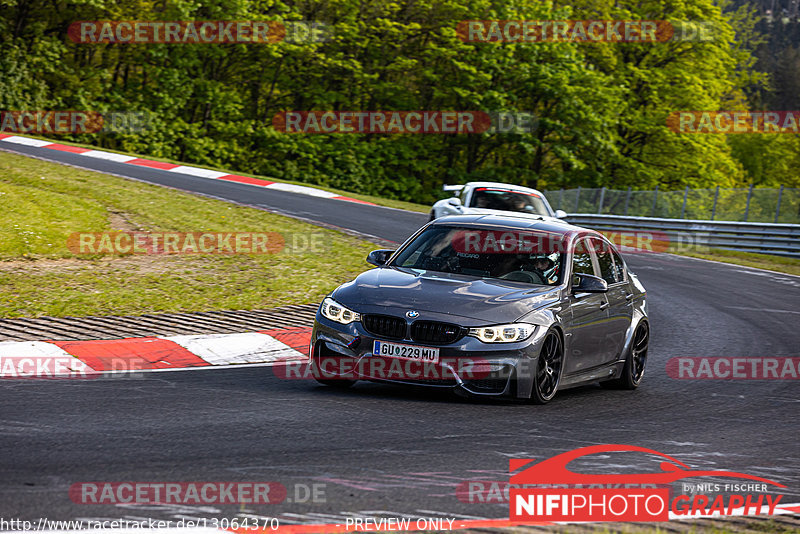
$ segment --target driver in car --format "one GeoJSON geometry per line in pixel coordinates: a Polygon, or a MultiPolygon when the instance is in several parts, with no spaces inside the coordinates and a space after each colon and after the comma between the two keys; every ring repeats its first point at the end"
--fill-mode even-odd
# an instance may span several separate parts
{"type": "MultiPolygon", "coordinates": [[[[553,260],[546,256],[538,256],[533,261],[533,266],[535,270],[548,284],[552,284],[554,281],[554,279],[549,277],[545,274],[553,268],[555,264],[553,260]]],[[[552,272],[551,275],[555,275],[552,272]]]]}
{"type": "Polygon", "coordinates": [[[523,212],[529,210],[529,206],[525,199],[519,196],[515,196],[517,197],[512,199],[512,211],[523,212]]]}

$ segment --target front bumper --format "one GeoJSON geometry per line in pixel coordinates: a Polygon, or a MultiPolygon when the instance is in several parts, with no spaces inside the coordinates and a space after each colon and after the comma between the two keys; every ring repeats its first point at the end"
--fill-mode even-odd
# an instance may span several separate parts
{"type": "Polygon", "coordinates": [[[384,339],[368,333],[359,321],[344,325],[329,320],[317,313],[310,346],[309,362],[312,372],[321,374],[327,380],[366,380],[452,390],[458,394],[485,397],[513,396],[520,398],[530,398],[536,361],[547,329],[539,326],[527,340],[516,343],[484,343],[473,337],[465,336],[454,343],[443,345],[439,344],[419,343],[409,340],[384,339]],[[439,362],[435,364],[412,362],[408,360],[372,355],[375,341],[439,348],[439,362]]]}

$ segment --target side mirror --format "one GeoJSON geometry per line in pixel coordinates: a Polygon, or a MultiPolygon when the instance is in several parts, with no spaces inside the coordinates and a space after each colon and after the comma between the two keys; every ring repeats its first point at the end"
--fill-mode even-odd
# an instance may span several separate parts
{"type": "Polygon", "coordinates": [[[593,275],[578,273],[574,274],[572,292],[575,293],[603,293],[608,291],[608,285],[606,281],[599,277],[593,275]]]}
{"type": "Polygon", "coordinates": [[[563,210],[560,209],[556,210],[554,214],[556,218],[563,219],[567,217],[567,213],[563,210]]]}
{"type": "Polygon", "coordinates": [[[380,249],[378,250],[374,250],[369,253],[366,259],[367,263],[377,266],[381,266],[385,265],[390,256],[395,252],[394,250],[384,249],[380,249]]]}
{"type": "Polygon", "coordinates": [[[462,205],[461,201],[459,197],[453,197],[447,200],[448,204],[455,207],[459,207],[462,205]]]}

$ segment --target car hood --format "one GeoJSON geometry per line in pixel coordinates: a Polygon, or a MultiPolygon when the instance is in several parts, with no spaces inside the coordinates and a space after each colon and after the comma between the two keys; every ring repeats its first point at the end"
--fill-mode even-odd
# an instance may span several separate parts
{"type": "Polygon", "coordinates": [[[411,309],[420,312],[420,317],[435,320],[452,320],[459,316],[462,326],[474,326],[512,322],[558,298],[558,288],[531,285],[518,282],[493,279],[483,279],[470,276],[393,267],[373,269],[359,275],[356,279],[337,288],[332,295],[335,300],[345,306],[361,313],[380,313],[400,316],[411,309]]]}

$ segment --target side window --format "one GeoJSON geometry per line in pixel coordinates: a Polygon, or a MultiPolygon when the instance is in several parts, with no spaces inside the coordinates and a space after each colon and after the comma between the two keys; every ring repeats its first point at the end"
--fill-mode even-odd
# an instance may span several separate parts
{"type": "Polygon", "coordinates": [[[625,265],[618,253],[616,251],[612,251],[613,256],[614,260],[616,277],[618,282],[626,281],[625,265]]]}
{"type": "Polygon", "coordinates": [[[613,284],[617,282],[615,268],[611,249],[607,242],[598,239],[592,239],[592,245],[594,248],[600,270],[600,277],[604,279],[609,285],[613,284]]]}
{"type": "Polygon", "coordinates": [[[576,245],[573,257],[572,274],[586,274],[595,275],[590,252],[587,246],[587,241],[582,238],[576,245]]]}
{"type": "Polygon", "coordinates": [[[468,187],[464,187],[460,195],[460,199],[463,206],[467,206],[466,204],[467,198],[470,188],[468,187]]]}

